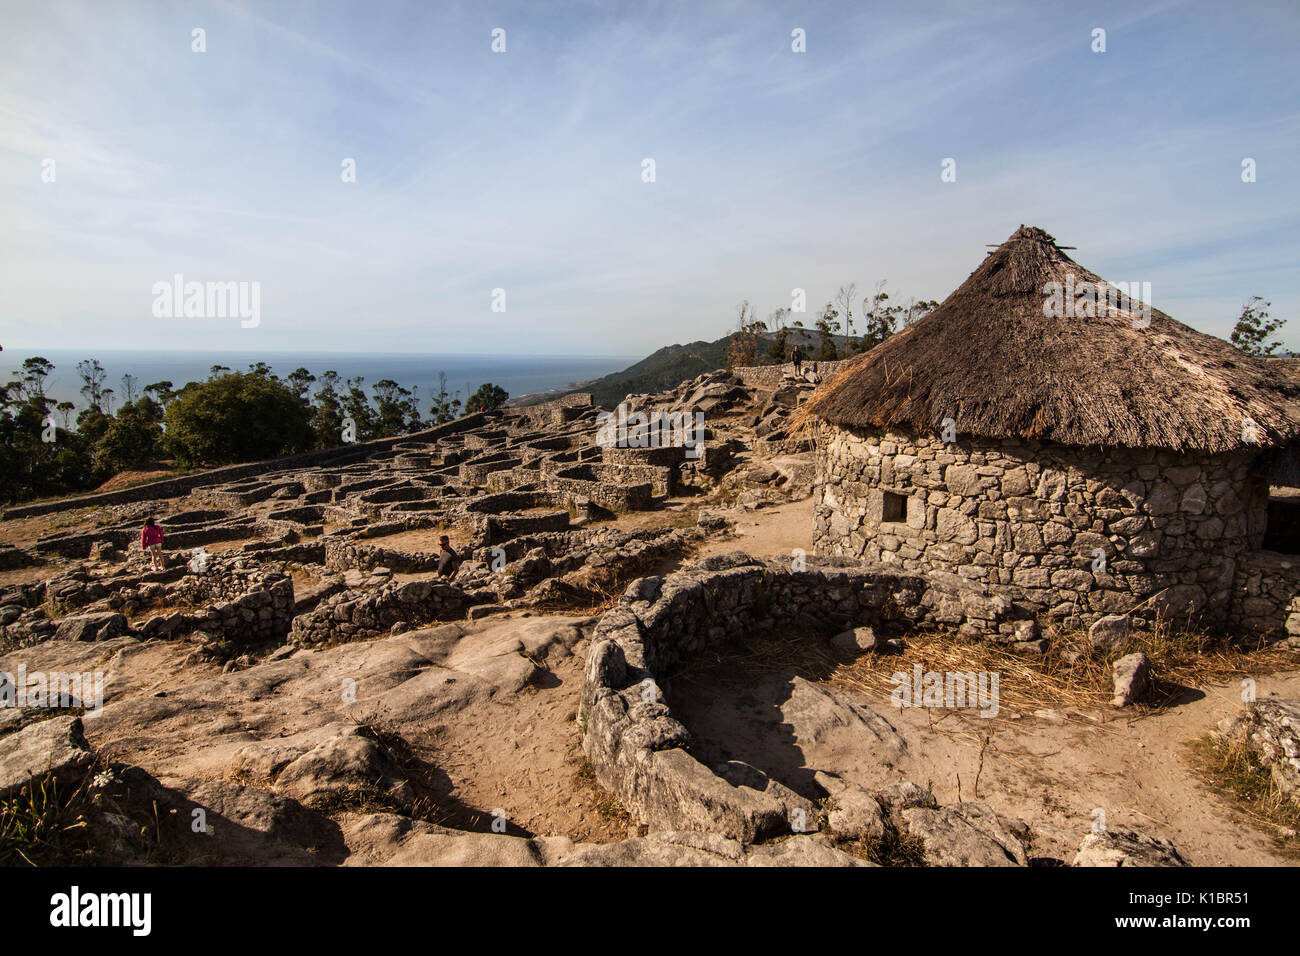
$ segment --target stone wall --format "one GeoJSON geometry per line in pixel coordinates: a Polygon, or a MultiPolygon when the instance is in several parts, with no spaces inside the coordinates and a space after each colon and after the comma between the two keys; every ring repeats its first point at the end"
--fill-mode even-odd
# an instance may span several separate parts
{"type": "Polygon", "coordinates": [[[199,630],[209,638],[244,645],[281,641],[289,631],[294,612],[293,580],[284,574],[236,561],[214,561],[203,574],[187,573],[182,569],[93,581],[70,574],[49,582],[45,593],[56,605],[87,610],[51,618],[40,606],[14,614],[10,606],[0,618],[0,646],[25,646],[47,640],[102,640],[129,632],[143,639],[180,637],[199,630]],[[131,627],[124,614],[139,615],[152,609],[158,612],[131,627]]]}
{"type": "Polygon", "coordinates": [[[569,514],[566,510],[535,515],[508,515],[478,516],[475,521],[474,532],[478,547],[496,544],[523,535],[563,531],[569,527],[569,514]]]}
{"type": "Polygon", "coordinates": [[[1266,519],[1267,485],[1250,474],[1251,455],[1196,456],[1150,451],[1084,449],[1014,441],[959,440],[948,444],[936,437],[827,427],[817,436],[814,544],[819,553],[892,564],[911,572],[944,571],[983,583],[1021,603],[1072,623],[1085,623],[1104,614],[1126,612],[1147,601],[1146,610],[1178,616],[1197,615],[1210,625],[1227,623],[1237,558],[1260,547],[1266,519]]]}
{"type": "Polygon", "coordinates": [[[390,632],[395,625],[416,626],[436,621],[463,617],[468,607],[497,601],[495,593],[489,590],[467,591],[455,585],[428,581],[413,581],[405,583],[391,582],[378,589],[344,591],[326,598],[314,609],[294,618],[288,640],[299,645],[322,645],[362,639],[390,632]]]}
{"type": "Polygon", "coordinates": [[[405,551],[366,544],[347,539],[327,539],[325,543],[324,565],[328,571],[337,572],[355,569],[369,571],[379,567],[386,567],[395,572],[408,573],[437,571],[439,556],[438,552],[405,551]]]}
{"type": "Polygon", "coordinates": [[[459,469],[460,478],[464,483],[475,486],[481,486],[485,484],[488,475],[492,472],[513,469],[521,465],[522,461],[519,457],[501,453],[475,458],[460,464],[459,469]]]}
{"type": "Polygon", "coordinates": [[[484,413],[477,413],[440,426],[410,435],[383,439],[327,450],[226,467],[187,476],[139,485],[118,491],[72,497],[53,501],[7,508],[0,516],[0,520],[37,516],[60,511],[149,500],[182,497],[196,488],[224,483],[284,469],[337,465],[364,458],[375,452],[385,451],[398,443],[414,439],[435,440],[440,437],[480,426],[487,420],[484,413]]]}
{"type": "Polygon", "coordinates": [[[576,504],[581,498],[607,511],[617,513],[648,509],[652,503],[653,489],[650,482],[627,485],[621,484],[606,475],[603,465],[577,465],[560,471],[546,479],[547,490],[560,502],[567,504],[576,504]]]}
{"type": "Polygon", "coordinates": [[[1261,551],[1241,556],[1237,563],[1232,603],[1232,621],[1246,631],[1271,639],[1292,638],[1300,644],[1300,557],[1261,551]]]}
{"type": "Polygon", "coordinates": [[[503,493],[535,485],[540,481],[542,472],[535,463],[514,468],[492,472],[487,476],[484,486],[491,492],[503,493]]]}
{"type": "Polygon", "coordinates": [[[280,642],[288,634],[294,615],[294,591],[292,581],[287,575],[270,573],[263,575],[237,598],[213,604],[203,610],[155,616],[144,622],[137,631],[142,638],[175,637],[197,630],[211,638],[241,645],[280,642]]]}
{"type": "MultiPolygon", "coordinates": [[[[779,365],[748,367],[736,367],[731,370],[732,374],[748,387],[769,390],[774,390],[780,386],[783,378],[787,374],[793,374],[793,365],[789,362],[779,365]]],[[[819,361],[805,358],[801,368],[806,372],[815,369],[821,381],[827,381],[841,370],[851,360],[819,361]]]]}
{"type": "Polygon", "coordinates": [[[521,417],[536,426],[549,425],[562,425],[574,420],[592,408],[592,397],[590,393],[572,393],[537,405],[511,406],[504,409],[507,414],[521,417]]]}
{"type": "Polygon", "coordinates": [[[629,487],[647,483],[651,489],[651,495],[658,497],[671,497],[679,491],[678,473],[676,468],[651,465],[608,464],[601,466],[601,474],[604,480],[620,487],[629,487]]]}
{"type": "Polygon", "coordinates": [[[0,543],[0,571],[5,571],[17,569],[40,563],[39,559],[25,550],[6,543],[0,543]]]}
{"type": "Polygon", "coordinates": [[[601,784],[616,793],[632,817],[654,829],[710,831],[746,841],[790,832],[789,811],[800,798],[774,782],[765,791],[731,785],[689,755],[690,732],[674,718],[658,684],[686,659],[777,623],[784,630],[801,629],[813,640],[858,625],[945,623],[995,634],[1014,609],[1005,599],[987,595],[957,579],[940,580],[845,562],[812,559],[806,571],[792,571],[789,561],[766,562],[738,553],[710,558],[665,578],[642,578],[629,584],[618,605],[602,618],[591,637],[579,716],[584,748],[601,784]]]}

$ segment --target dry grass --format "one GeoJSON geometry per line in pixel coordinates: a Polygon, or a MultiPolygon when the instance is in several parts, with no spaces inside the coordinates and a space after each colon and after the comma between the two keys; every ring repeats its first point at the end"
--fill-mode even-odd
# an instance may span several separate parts
{"type": "Polygon", "coordinates": [[[682,547],[660,553],[652,567],[640,562],[633,564],[609,564],[598,567],[586,566],[559,579],[577,588],[579,592],[571,597],[538,602],[529,605],[529,609],[542,612],[571,614],[594,617],[603,615],[617,605],[628,585],[637,578],[670,572],[692,553],[691,545],[685,543],[682,547]]]}
{"type": "Polygon", "coordinates": [[[1187,744],[1188,762],[1211,788],[1229,797],[1234,810],[1252,826],[1273,836],[1275,849],[1289,857],[1300,859],[1300,804],[1280,790],[1268,769],[1261,765],[1255,755],[1239,740],[1224,740],[1211,734],[1187,744]]]}
{"type": "Polygon", "coordinates": [[[926,867],[924,841],[919,837],[899,830],[887,822],[885,836],[879,839],[862,839],[840,847],[847,852],[883,867],[926,867]]]}
{"type": "Polygon", "coordinates": [[[614,795],[599,784],[593,767],[586,757],[582,755],[572,776],[572,785],[576,795],[581,794],[594,811],[604,820],[619,827],[630,827],[634,824],[632,818],[614,795]]]}
{"type": "Polygon", "coordinates": [[[391,794],[375,786],[366,785],[337,788],[311,797],[306,803],[311,809],[331,816],[340,813],[372,814],[383,813],[397,814],[436,825],[448,825],[452,817],[428,797],[422,796],[409,803],[397,799],[391,794]]]}
{"type": "MultiPolygon", "coordinates": [[[[888,697],[898,685],[891,676],[920,664],[925,671],[998,673],[1000,711],[996,719],[1006,719],[1048,709],[1060,711],[1108,711],[1113,691],[1112,663],[1119,654],[1095,657],[1085,654],[1071,664],[1058,651],[1087,640],[1084,632],[1061,633],[1044,628],[1052,649],[1043,657],[1024,657],[999,644],[972,642],[947,631],[917,631],[905,636],[902,653],[868,653],[848,662],[839,657],[824,638],[766,634],[730,646],[726,651],[727,667],[716,678],[742,685],[776,668],[789,668],[810,680],[824,681],[878,697],[888,697]]],[[[1139,717],[1177,704],[1188,689],[1300,667],[1300,653],[1283,647],[1213,638],[1205,634],[1158,626],[1152,631],[1135,633],[1133,644],[1123,653],[1144,652],[1152,661],[1153,689],[1127,712],[1139,717]]],[[[684,664],[677,675],[717,666],[712,655],[684,664]]]]}

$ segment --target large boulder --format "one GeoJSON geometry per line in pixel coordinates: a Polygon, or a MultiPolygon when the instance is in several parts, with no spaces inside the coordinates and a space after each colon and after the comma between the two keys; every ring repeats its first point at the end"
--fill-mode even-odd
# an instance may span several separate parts
{"type": "Polygon", "coordinates": [[[1131,621],[1128,615],[1107,615],[1097,620],[1089,629],[1089,642],[1093,653],[1103,654],[1125,650],[1132,643],[1131,621]]]}
{"type": "Polygon", "coordinates": [[[60,782],[72,783],[79,779],[92,762],[93,756],[85,737],[81,718],[69,716],[52,718],[31,724],[21,730],[0,738],[0,796],[8,796],[51,771],[60,782]]]}
{"type": "Polygon", "coordinates": [[[849,840],[879,840],[886,835],[885,815],[880,802],[870,793],[857,786],[847,785],[837,777],[819,771],[814,778],[829,794],[830,806],[827,816],[827,824],[834,833],[849,840]]]}
{"type": "Polygon", "coordinates": [[[304,801],[311,801],[332,792],[375,788],[391,794],[405,796],[405,780],[395,769],[382,747],[374,740],[362,735],[359,729],[354,733],[345,733],[326,740],[285,766],[275,780],[276,789],[304,801]]]}
{"type": "Polygon", "coordinates": [[[122,614],[114,612],[99,612],[93,613],[67,616],[60,620],[54,636],[55,640],[86,641],[103,641],[122,635],[128,628],[126,619],[122,614]]]}
{"type": "Polygon", "coordinates": [[[840,633],[830,640],[835,650],[846,656],[855,656],[878,649],[879,642],[874,630],[868,626],[862,626],[840,633]]]}
{"type": "Polygon", "coordinates": [[[872,759],[886,766],[894,766],[907,752],[906,741],[888,720],[867,708],[836,695],[801,677],[795,677],[791,682],[791,690],[787,699],[779,705],[783,721],[789,725],[798,746],[805,749],[813,744],[827,744],[840,738],[850,741],[857,750],[871,753],[872,759]]]}
{"type": "Polygon", "coordinates": [[[1150,680],[1150,661],[1143,653],[1134,653],[1121,658],[1113,664],[1113,680],[1114,690],[1112,706],[1119,708],[1126,707],[1141,698],[1148,688],[1150,680]]]}
{"type": "Polygon", "coordinates": [[[938,803],[930,789],[921,787],[914,782],[905,780],[882,788],[874,792],[874,797],[887,813],[894,813],[913,808],[937,809],[938,803]]]}
{"type": "Polygon", "coordinates": [[[1166,867],[1187,865],[1170,841],[1124,828],[1107,828],[1101,831],[1089,833],[1082,842],[1072,865],[1078,867],[1166,867]]]}
{"type": "Polygon", "coordinates": [[[916,808],[902,810],[899,814],[903,830],[923,841],[925,862],[933,866],[1026,866],[1027,859],[1023,843],[986,803],[967,802],[938,809],[916,808]]]}

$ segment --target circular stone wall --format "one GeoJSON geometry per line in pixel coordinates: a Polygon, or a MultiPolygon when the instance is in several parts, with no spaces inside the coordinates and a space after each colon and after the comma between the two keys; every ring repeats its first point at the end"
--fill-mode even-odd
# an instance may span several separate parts
{"type": "Polygon", "coordinates": [[[1015,609],[1005,598],[993,597],[959,579],[933,579],[829,559],[808,558],[805,566],[795,570],[790,559],[761,561],[739,552],[710,558],[663,578],[641,578],[629,585],[618,604],[597,624],[587,662],[579,718],[585,751],[601,784],[615,793],[631,816],[654,829],[711,831],[747,842],[792,831],[792,820],[810,819],[812,803],[772,779],[762,788],[732,785],[692,757],[690,733],[672,714],[658,685],[681,661],[705,649],[716,648],[775,623],[829,636],[852,626],[877,625],[892,614],[911,624],[934,623],[995,635],[1015,609]]]}

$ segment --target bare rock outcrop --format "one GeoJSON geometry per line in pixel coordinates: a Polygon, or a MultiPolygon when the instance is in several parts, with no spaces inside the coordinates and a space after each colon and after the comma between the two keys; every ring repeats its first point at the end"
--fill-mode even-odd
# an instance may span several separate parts
{"type": "Polygon", "coordinates": [[[683,866],[719,867],[768,866],[864,867],[874,865],[825,844],[814,836],[798,835],[768,844],[750,845],[712,833],[693,831],[662,831],[609,844],[583,844],[561,837],[518,837],[513,835],[457,831],[387,813],[348,817],[342,829],[352,853],[345,865],[430,866],[591,866],[598,867],[683,866]]]}
{"type": "Polygon", "coordinates": [[[936,866],[1024,866],[1028,862],[1024,845],[992,808],[983,802],[967,802],[937,809],[918,807],[903,810],[898,814],[902,829],[923,841],[926,864],[936,866]]]}
{"type": "Polygon", "coordinates": [[[1172,843],[1166,839],[1145,834],[1127,828],[1107,828],[1099,832],[1089,833],[1082,842],[1072,865],[1078,867],[1166,867],[1187,865],[1172,843]]]}
{"type": "Polygon", "coordinates": [[[8,796],[49,772],[64,783],[73,782],[90,766],[93,756],[85,737],[82,720],[78,717],[55,717],[29,724],[29,726],[0,738],[0,796],[8,796]]]}

